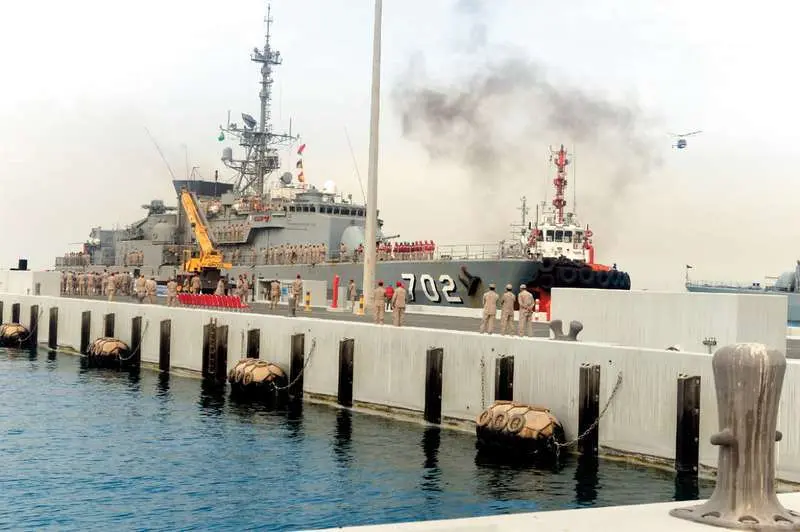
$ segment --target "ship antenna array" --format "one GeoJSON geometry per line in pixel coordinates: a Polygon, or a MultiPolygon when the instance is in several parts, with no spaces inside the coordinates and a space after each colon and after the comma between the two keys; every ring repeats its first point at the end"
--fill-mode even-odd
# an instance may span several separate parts
{"type": "Polygon", "coordinates": [[[260,114],[258,121],[246,113],[241,113],[244,123],[242,127],[230,122],[230,112],[226,127],[220,126],[221,131],[220,140],[224,140],[225,132],[236,138],[244,149],[245,155],[243,159],[234,159],[230,148],[224,149],[222,159],[226,166],[237,171],[236,188],[240,192],[245,194],[248,190],[261,197],[264,193],[264,177],[280,168],[276,145],[288,144],[300,138],[292,135],[291,130],[287,133],[273,133],[271,126],[271,110],[273,77],[273,67],[283,64],[280,52],[272,49],[271,42],[271,5],[267,5],[265,40],[263,49],[254,48],[250,56],[252,61],[261,65],[260,114]]]}
{"type": "Polygon", "coordinates": [[[366,204],[366,195],[364,189],[363,184],[357,162],[352,145],[348,132],[346,125],[344,129],[346,138],[350,152],[357,178],[359,182],[360,187],[364,204],[366,204]]]}
{"type": "Polygon", "coordinates": [[[558,169],[556,178],[554,179],[555,191],[555,196],[551,204],[556,208],[557,216],[557,220],[560,225],[564,220],[564,208],[566,204],[564,197],[564,192],[567,186],[566,171],[566,167],[569,163],[563,143],[557,153],[551,149],[551,158],[558,169]]]}

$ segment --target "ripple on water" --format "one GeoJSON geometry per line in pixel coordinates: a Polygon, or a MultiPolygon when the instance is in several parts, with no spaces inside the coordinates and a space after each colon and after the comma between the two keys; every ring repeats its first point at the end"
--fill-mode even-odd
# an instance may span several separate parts
{"type": "MultiPolygon", "coordinates": [[[[51,361],[43,351],[33,358],[26,353],[0,350],[0,435],[0,528],[73,530],[112,528],[160,530],[238,530],[256,527],[268,530],[291,530],[594,506],[656,502],[688,497],[677,492],[672,474],[613,462],[581,463],[571,458],[557,471],[499,464],[476,459],[473,435],[305,404],[301,416],[235,403],[196,380],[143,372],[139,375],[81,369],[78,358],[61,354],[51,361]]],[[[699,495],[708,496],[711,486],[701,483],[699,495]]]]}

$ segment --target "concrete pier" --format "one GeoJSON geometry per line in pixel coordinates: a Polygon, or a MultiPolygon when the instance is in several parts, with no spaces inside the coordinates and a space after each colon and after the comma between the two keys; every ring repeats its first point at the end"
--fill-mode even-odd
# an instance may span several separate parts
{"type": "MultiPolygon", "coordinates": [[[[583,364],[599,368],[599,406],[605,407],[620,379],[621,383],[597,430],[600,455],[614,454],[674,468],[678,425],[678,382],[685,374],[700,378],[699,471],[716,466],[716,449],[708,442],[718,426],[710,357],[707,353],[676,352],[656,349],[492,335],[420,328],[399,328],[362,323],[147,305],[67,298],[0,294],[5,309],[20,303],[20,316],[29,316],[31,305],[38,305],[44,316],[57,307],[58,346],[81,350],[83,340],[91,341],[103,334],[104,316],[114,313],[119,340],[132,344],[132,319],[142,315],[141,363],[167,371],[184,370],[200,373],[203,369],[203,331],[214,318],[216,331],[226,330],[225,360],[214,360],[218,367],[229,367],[248,354],[248,338],[260,329],[259,359],[277,363],[287,374],[292,366],[292,338],[302,334],[304,365],[301,390],[305,399],[339,402],[342,380],[352,387],[342,397],[355,406],[423,421],[425,412],[439,414],[428,419],[474,431],[474,419],[500,393],[508,393],[509,386],[497,374],[510,375],[514,401],[548,406],[563,424],[568,440],[579,434],[580,410],[580,372],[583,364]],[[352,355],[342,364],[340,346],[345,338],[353,341],[352,355]],[[432,369],[427,366],[430,349],[441,350],[441,357],[432,369]],[[440,405],[431,403],[431,395],[440,396],[440,405]],[[429,384],[429,372],[441,373],[429,384]],[[353,374],[339,376],[342,367],[353,374]],[[502,360],[513,356],[512,366],[502,360]]],[[[800,363],[789,360],[778,423],[785,437],[777,449],[777,477],[783,481],[800,482],[800,428],[794,420],[793,405],[800,401],[800,363]]]]}
{"type": "MultiPolygon", "coordinates": [[[[346,530],[356,532],[385,532],[390,530],[402,532],[514,532],[521,531],[583,532],[713,532],[725,529],[688,521],[679,520],[669,515],[669,511],[685,505],[685,501],[668,503],[540,512],[446,520],[425,521],[368,526],[348,527],[323,530],[319,532],[331,532],[335,530],[346,530]]],[[[800,508],[800,493],[778,494],[779,501],[785,506],[791,508],[800,508]]]]}

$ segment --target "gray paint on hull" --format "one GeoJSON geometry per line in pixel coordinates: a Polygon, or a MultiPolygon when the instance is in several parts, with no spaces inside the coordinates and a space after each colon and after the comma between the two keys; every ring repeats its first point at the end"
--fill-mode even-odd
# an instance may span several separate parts
{"type": "MultiPolygon", "coordinates": [[[[403,278],[404,273],[416,276],[412,304],[452,306],[478,308],[482,306],[482,294],[493,281],[501,292],[506,284],[511,283],[516,293],[520,284],[528,280],[535,265],[535,261],[515,260],[466,260],[461,262],[445,261],[387,261],[377,263],[376,280],[383,280],[385,285],[394,284],[399,280],[409,289],[409,282],[403,278]],[[471,275],[482,278],[475,296],[469,297],[466,288],[458,278],[463,265],[471,275]],[[462,304],[449,302],[444,291],[445,285],[439,280],[443,275],[448,276],[455,282],[456,288],[449,296],[461,298],[462,304]],[[426,282],[427,296],[422,285],[422,275],[431,276],[426,282]]],[[[273,279],[293,279],[299,273],[303,279],[327,281],[331,291],[334,276],[339,274],[341,286],[346,286],[350,279],[355,280],[357,288],[361,289],[363,264],[358,263],[312,265],[263,265],[251,267],[233,267],[229,273],[233,277],[243,273],[250,275],[255,274],[257,278],[273,279]]]]}
{"type": "Polygon", "coordinates": [[[690,284],[686,286],[687,291],[699,293],[722,293],[760,295],[770,295],[783,296],[787,298],[787,320],[790,322],[800,322],[800,293],[792,292],[771,291],[755,289],[739,288],[735,287],[717,286],[693,285],[690,284]]]}

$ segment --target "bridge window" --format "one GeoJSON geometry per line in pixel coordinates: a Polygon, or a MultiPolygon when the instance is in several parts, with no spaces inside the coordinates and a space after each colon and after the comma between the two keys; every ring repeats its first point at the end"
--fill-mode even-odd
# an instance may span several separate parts
{"type": "Polygon", "coordinates": [[[316,211],[316,206],[313,206],[313,204],[310,208],[310,212],[315,213],[316,211]]]}
{"type": "Polygon", "coordinates": [[[572,231],[564,231],[564,236],[563,241],[566,243],[571,243],[572,241],[572,231]]]}
{"type": "Polygon", "coordinates": [[[553,242],[554,238],[554,231],[552,230],[547,230],[546,233],[545,241],[548,242],[553,242]]]}
{"type": "Polygon", "coordinates": [[[562,242],[563,240],[563,233],[565,233],[561,230],[557,230],[555,233],[555,241],[558,242],[562,242]]]}
{"type": "Polygon", "coordinates": [[[337,207],[336,206],[333,210],[333,214],[340,214],[340,209],[337,207]]]}
{"type": "Polygon", "coordinates": [[[577,243],[582,243],[583,239],[583,232],[581,231],[576,231],[575,233],[574,242],[577,243]]]}
{"type": "Polygon", "coordinates": [[[359,217],[363,217],[364,216],[364,212],[363,210],[359,210],[358,209],[357,214],[359,217]]]}

